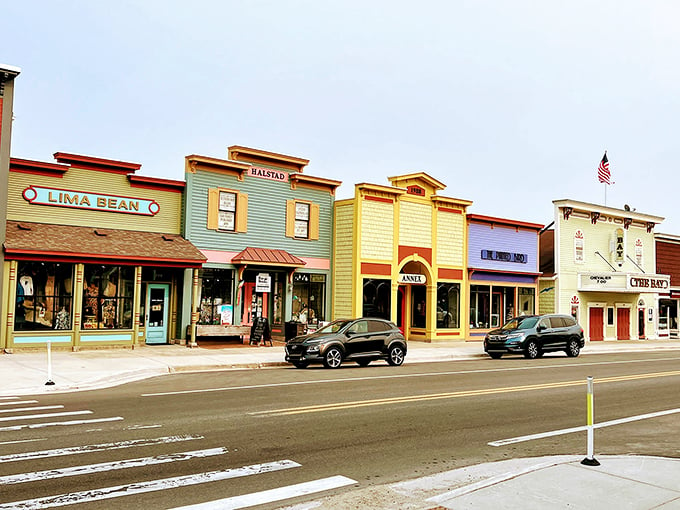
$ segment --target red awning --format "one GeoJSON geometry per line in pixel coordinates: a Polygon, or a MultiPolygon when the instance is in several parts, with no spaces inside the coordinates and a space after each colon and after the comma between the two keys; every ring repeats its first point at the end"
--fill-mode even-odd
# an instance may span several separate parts
{"type": "Polygon", "coordinates": [[[283,250],[248,247],[232,258],[232,263],[237,264],[246,264],[282,266],[293,267],[302,267],[306,265],[305,261],[283,250]]]}

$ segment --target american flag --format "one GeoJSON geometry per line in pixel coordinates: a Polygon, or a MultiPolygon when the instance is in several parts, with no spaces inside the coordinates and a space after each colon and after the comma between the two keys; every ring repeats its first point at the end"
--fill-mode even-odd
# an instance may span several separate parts
{"type": "Polygon", "coordinates": [[[611,184],[610,176],[611,177],[609,168],[609,164],[606,152],[606,150],[598,167],[598,179],[600,183],[611,184]]]}

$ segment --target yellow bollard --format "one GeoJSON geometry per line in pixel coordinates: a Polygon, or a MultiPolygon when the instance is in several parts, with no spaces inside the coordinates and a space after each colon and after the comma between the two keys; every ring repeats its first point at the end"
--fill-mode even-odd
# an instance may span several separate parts
{"type": "Polygon", "coordinates": [[[593,389],[593,377],[588,375],[587,380],[587,457],[581,461],[581,464],[592,466],[599,466],[600,464],[594,457],[594,412],[593,389]]]}

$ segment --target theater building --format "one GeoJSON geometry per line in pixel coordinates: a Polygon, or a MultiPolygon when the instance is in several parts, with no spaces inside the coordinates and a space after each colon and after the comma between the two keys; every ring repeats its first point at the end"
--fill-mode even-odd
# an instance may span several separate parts
{"type": "Polygon", "coordinates": [[[465,338],[467,318],[463,311],[466,303],[467,276],[465,271],[466,249],[466,229],[465,218],[470,201],[442,196],[438,194],[446,185],[422,172],[388,178],[391,186],[362,183],[356,185],[354,198],[336,201],[335,218],[333,315],[337,318],[365,316],[386,318],[396,323],[410,340],[431,341],[465,338]]]}
{"type": "MultiPolygon", "coordinates": [[[[229,326],[248,326],[258,317],[266,318],[274,336],[285,336],[286,323],[292,324],[300,332],[317,327],[319,322],[330,320],[332,237],[332,220],[335,192],[341,181],[312,176],[307,173],[308,160],[301,158],[240,146],[230,146],[227,159],[196,155],[186,156],[186,204],[184,210],[184,236],[199,248],[207,260],[202,269],[192,276],[198,285],[197,306],[192,311],[197,328],[192,328],[195,335],[217,336],[248,331],[229,326]]],[[[186,278],[185,292],[190,292],[192,279],[186,278]]]]}
{"type": "Polygon", "coordinates": [[[538,308],[539,246],[539,234],[544,225],[501,218],[467,214],[468,242],[467,266],[469,287],[469,335],[471,339],[482,339],[489,329],[498,328],[509,319],[518,315],[534,314],[538,308]]]}
{"type": "Polygon", "coordinates": [[[2,349],[42,346],[46,343],[75,350],[86,347],[117,346],[133,347],[138,344],[169,343],[181,337],[178,312],[180,301],[192,298],[181,294],[185,268],[200,268],[206,257],[180,235],[182,197],[185,186],[184,182],[137,175],[140,164],[59,152],[54,155],[55,163],[11,158],[8,183],[2,318],[2,349]]]}
{"type": "Polygon", "coordinates": [[[661,299],[670,293],[670,275],[657,273],[656,252],[654,229],[664,218],[634,211],[629,207],[621,209],[571,200],[555,200],[554,205],[554,229],[541,236],[542,267],[546,273],[541,277],[539,305],[542,313],[555,312],[573,315],[583,327],[590,341],[606,340],[655,339],[659,337],[659,321],[658,312],[661,299]]]}

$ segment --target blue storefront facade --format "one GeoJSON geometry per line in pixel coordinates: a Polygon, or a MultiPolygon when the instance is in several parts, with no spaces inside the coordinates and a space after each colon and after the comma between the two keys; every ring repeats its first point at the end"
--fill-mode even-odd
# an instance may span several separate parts
{"type": "Polygon", "coordinates": [[[480,215],[467,214],[468,243],[468,260],[469,338],[481,340],[489,330],[500,326],[513,316],[536,313],[538,308],[537,301],[539,269],[539,233],[544,225],[480,215]]]}

